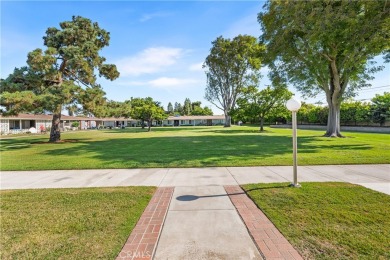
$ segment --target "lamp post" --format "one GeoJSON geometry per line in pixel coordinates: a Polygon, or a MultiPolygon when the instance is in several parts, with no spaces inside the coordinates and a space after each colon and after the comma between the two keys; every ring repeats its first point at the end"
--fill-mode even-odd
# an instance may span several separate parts
{"type": "Polygon", "coordinates": [[[301,105],[301,104],[300,100],[299,100],[294,97],[293,97],[287,101],[286,105],[287,109],[291,111],[292,113],[292,119],[293,139],[293,182],[290,186],[296,187],[300,187],[297,180],[297,118],[296,114],[299,109],[300,109],[301,105]]]}

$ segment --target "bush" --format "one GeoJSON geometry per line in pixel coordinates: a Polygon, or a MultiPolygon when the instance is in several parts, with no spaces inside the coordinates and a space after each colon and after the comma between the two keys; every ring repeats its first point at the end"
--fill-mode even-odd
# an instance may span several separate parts
{"type": "Polygon", "coordinates": [[[75,121],[76,122],[72,122],[71,126],[73,127],[77,127],[75,128],[79,127],[79,122],[75,121]]]}

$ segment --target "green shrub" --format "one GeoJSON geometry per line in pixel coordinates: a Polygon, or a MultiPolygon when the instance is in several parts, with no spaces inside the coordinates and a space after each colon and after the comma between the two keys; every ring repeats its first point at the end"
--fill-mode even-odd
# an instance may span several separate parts
{"type": "Polygon", "coordinates": [[[79,127],[79,122],[75,121],[76,122],[72,122],[71,126],[74,127],[79,127]]]}

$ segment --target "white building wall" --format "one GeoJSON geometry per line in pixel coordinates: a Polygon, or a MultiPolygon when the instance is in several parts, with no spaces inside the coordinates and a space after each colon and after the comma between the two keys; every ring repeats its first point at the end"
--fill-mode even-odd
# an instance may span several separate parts
{"type": "Polygon", "coordinates": [[[115,126],[115,122],[113,121],[104,121],[104,126],[107,127],[114,127],[115,126]]]}
{"type": "Polygon", "coordinates": [[[43,131],[47,131],[51,126],[51,121],[49,120],[36,120],[36,128],[38,133],[42,132],[43,131]]]}
{"type": "Polygon", "coordinates": [[[7,119],[1,119],[0,122],[0,133],[1,135],[8,134],[9,132],[9,120],[7,119]]]}

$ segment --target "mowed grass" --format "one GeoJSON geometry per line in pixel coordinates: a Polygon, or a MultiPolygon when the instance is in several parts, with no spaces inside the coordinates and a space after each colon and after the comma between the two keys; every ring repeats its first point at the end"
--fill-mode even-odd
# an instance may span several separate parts
{"type": "Polygon", "coordinates": [[[291,188],[284,184],[251,184],[242,186],[258,206],[268,217],[305,259],[390,259],[390,196],[356,185],[345,183],[303,183],[301,188],[291,188]]]}
{"type": "Polygon", "coordinates": [[[1,198],[0,231],[1,236],[0,245],[0,259],[113,259],[117,256],[132,230],[155,191],[155,187],[122,187],[120,188],[99,188],[65,189],[17,190],[0,191],[1,198]]]}
{"type": "MultiPolygon", "coordinates": [[[[266,128],[266,132],[259,132],[257,127],[236,126],[231,128],[215,127],[175,127],[153,128],[151,133],[139,128],[119,130],[97,130],[62,133],[63,143],[47,143],[48,135],[8,138],[0,138],[1,148],[1,170],[87,169],[112,168],[186,167],[235,166],[292,165],[292,146],[291,129],[280,129],[266,128]]],[[[298,164],[303,165],[334,164],[363,164],[390,163],[390,139],[388,134],[359,133],[343,132],[347,138],[323,138],[324,131],[298,130],[298,164]]]]}

